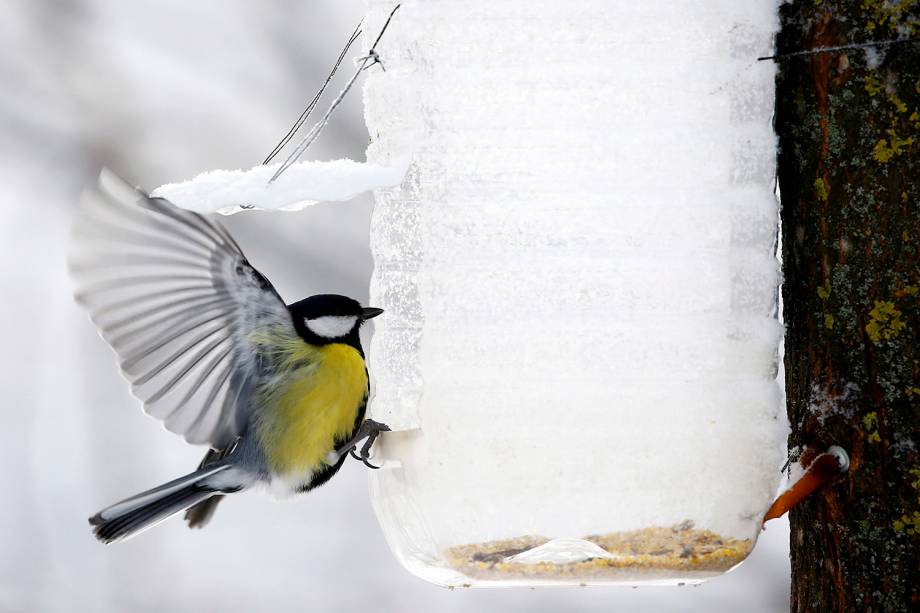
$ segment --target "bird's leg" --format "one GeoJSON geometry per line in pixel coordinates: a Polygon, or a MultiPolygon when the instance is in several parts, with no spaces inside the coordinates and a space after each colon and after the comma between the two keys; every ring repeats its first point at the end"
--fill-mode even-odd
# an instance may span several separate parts
{"type": "Polygon", "coordinates": [[[351,439],[336,451],[332,451],[327,458],[327,462],[333,464],[339,460],[347,452],[370,468],[375,469],[380,467],[372,465],[368,460],[370,451],[380,432],[390,431],[390,427],[385,424],[367,418],[359,427],[352,439],[351,439]],[[354,451],[356,447],[363,439],[367,439],[359,452],[354,451]]]}
{"type": "Polygon", "coordinates": [[[381,467],[371,464],[367,458],[361,456],[353,449],[349,451],[349,455],[365,464],[369,468],[377,470],[381,467]]]}
{"type": "Polygon", "coordinates": [[[367,436],[367,438],[359,453],[356,453],[355,448],[350,449],[349,454],[356,459],[358,459],[368,467],[372,469],[378,469],[381,467],[373,465],[368,461],[370,450],[379,435],[380,431],[388,431],[391,429],[384,424],[380,424],[379,422],[373,422],[377,425],[371,429],[367,436]]]}
{"type": "MultiPolygon", "coordinates": [[[[366,427],[366,440],[359,453],[355,454],[355,447],[352,447],[349,452],[352,456],[361,461],[368,467],[372,469],[378,469],[381,467],[373,465],[369,461],[370,450],[380,433],[384,431],[390,431],[390,427],[385,424],[368,419],[363,422],[359,432],[366,427]]],[[[361,437],[359,436],[354,440],[355,446],[361,437]]]]}

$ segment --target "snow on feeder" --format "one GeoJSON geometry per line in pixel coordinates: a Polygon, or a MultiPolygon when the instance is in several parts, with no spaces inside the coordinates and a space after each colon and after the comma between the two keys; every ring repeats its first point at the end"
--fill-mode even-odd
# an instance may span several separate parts
{"type": "MultiPolygon", "coordinates": [[[[401,186],[377,190],[371,242],[376,264],[370,302],[385,308],[369,352],[376,390],[370,413],[394,429],[380,440],[376,459],[384,468],[371,474],[371,497],[390,546],[404,565],[418,576],[442,585],[631,584],[698,582],[732,568],[749,554],[776,488],[785,434],[776,375],[780,327],[777,321],[776,203],[774,198],[773,65],[754,59],[769,54],[777,21],[774,2],[586,2],[404,1],[379,51],[387,71],[370,76],[365,87],[370,161],[388,167],[395,159],[413,159],[401,186]]],[[[374,1],[369,32],[385,19],[392,5],[374,1]]]]}

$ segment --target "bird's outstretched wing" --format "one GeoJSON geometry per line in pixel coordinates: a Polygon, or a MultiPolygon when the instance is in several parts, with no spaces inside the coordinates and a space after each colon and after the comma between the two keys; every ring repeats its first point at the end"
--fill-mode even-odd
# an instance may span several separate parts
{"type": "Polygon", "coordinates": [[[220,224],[201,215],[179,208],[162,198],[152,198],[124,182],[112,172],[103,169],[96,188],[85,191],[75,222],[69,262],[77,301],[88,310],[101,335],[116,352],[120,368],[147,413],[163,421],[168,430],[182,435],[189,443],[206,443],[217,449],[233,441],[247,424],[247,401],[259,372],[260,350],[252,341],[254,332],[270,333],[273,337],[297,337],[289,311],[271,284],[249,264],[236,242],[220,224]]]}

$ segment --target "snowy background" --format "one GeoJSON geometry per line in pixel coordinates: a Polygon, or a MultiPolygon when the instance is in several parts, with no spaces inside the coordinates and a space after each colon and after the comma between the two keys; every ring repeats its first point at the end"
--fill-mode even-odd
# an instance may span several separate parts
{"type": "MultiPolygon", "coordinates": [[[[205,531],[191,532],[176,520],[125,544],[103,547],[92,538],[85,519],[106,504],[189,471],[199,461],[201,450],[188,446],[142,414],[116,370],[112,354],[72,300],[64,266],[69,218],[82,189],[105,164],[148,190],[214,168],[245,168],[261,162],[310,98],[365,9],[362,0],[310,2],[73,2],[10,0],[0,6],[0,179],[1,318],[5,350],[0,354],[2,497],[0,516],[0,611],[257,611],[532,611],[785,611],[788,607],[788,524],[773,521],[746,563],[734,572],[697,588],[444,591],[412,577],[391,557],[369,505],[364,467],[351,462],[329,486],[282,504],[258,495],[242,496],[222,505],[213,523],[205,531]]],[[[365,196],[346,203],[320,205],[295,213],[241,213],[225,220],[249,256],[290,302],[316,292],[340,292],[365,301],[372,264],[366,240],[372,199],[365,196]]],[[[310,153],[315,159],[362,158],[367,142],[359,94],[355,91],[310,153]]]]}

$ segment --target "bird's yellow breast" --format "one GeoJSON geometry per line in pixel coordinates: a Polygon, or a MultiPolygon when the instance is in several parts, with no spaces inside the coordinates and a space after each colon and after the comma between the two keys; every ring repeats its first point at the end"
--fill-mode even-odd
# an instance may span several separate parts
{"type": "Polygon", "coordinates": [[[358,412],[366,402],[368,383],[364,362],[360,353],[352,347],[344,344],[331,344],[319,347],[300,342],[294,347],[289,346],[279,375],[261,391],[264,416],[258,429],[258,434],[272,472],[283,477],[305,482],[314,473],[325,466],[327,454],[334,449],[336,442],[343,442],[352,435],[358,412]]]}

